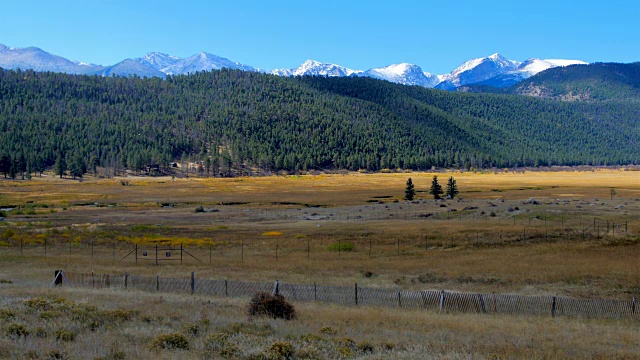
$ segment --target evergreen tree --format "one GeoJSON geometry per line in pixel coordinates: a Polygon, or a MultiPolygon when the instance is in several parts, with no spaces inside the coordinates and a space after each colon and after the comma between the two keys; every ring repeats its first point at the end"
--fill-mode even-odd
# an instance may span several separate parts
{"type": "Polygon", "coordinates": [[[63,155],[60,152],[57,157],[55,163],[55,174],[59,175],[61,179],[64,175],[67,169],[67,165],[63,155]]]}
{"type": "Polygon", "coordinates": [[[0,158],[0,171],[4,174],[4,178],[6,179],[11,167],[12,163],[11,159],[6,155],[2,155],[0,158]]]}
{"type": "Polygon", "coordinates": [[[16,157],[11,163],[11,165],[9,171],[9,176],[12,180],[16,180],[15,179],[20,167],[18,158],[16,157]]]}
{"type": "Polygon", "coordinates": [[[431,186],[429,192],[429,194],[433,195],[434,199],[440,199],[440,195],[444,194],[443,193],[443,190],[440,184],[438,183],[437,176],[434,175],[431,186]]]}
{"type": "Polygon", "coordinates": [[[91,157],[89,161],[89,166],[91,170],[94,177],[98,176],[97,175],[97,168],[99,164],[99,160],[97,156],[94,154],[95,155],[91,155],[91,157]]]}
{"type": "Polygon", "coordinates": [[[459,192],[457,187],[456,180],[451,176],[448,181],[447,183],[446,190],[446,194],[448,198],[452,199],[456,198],[455,197],[459,192]]]}
{"type": "Polygon", "coordinates": [[[83,160],[81,155],[77,153],[71,162],[69,170],[74,180],[77,176],[81,178],[86,171],[87,170],[86,165],[83,160]]]}
{"type": "Polygon", "coordinates": [[[410,201],[414,199],[415,193],[414,184],[413,186],[412,180],[413,179],[409,178],[406,183],[405,194],[404,199],[410,201]]]}

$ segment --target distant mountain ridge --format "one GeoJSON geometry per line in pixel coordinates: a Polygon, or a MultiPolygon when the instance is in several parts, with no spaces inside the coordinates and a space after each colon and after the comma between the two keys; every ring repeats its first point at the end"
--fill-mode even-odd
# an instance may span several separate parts
{"type": "Polygon", "coordinates": [[[370,77],[406,85],[411,85],[448,90],[453,90],[459,87],[474,84],[505,88],[513,85],[547,69],[577,64],[587,64],[583,61],[557,59],[545,60],[534,58],[521,62],[508,59],[497,53],[486,57],[472,59],[463,63],[450,73],[437,75],[425,71],[418,65],[406,63],[392,64],[384,67],[361,70],[352,69],[339,65],[311,60],[307,60],[297,68],[266,71],[205,52],[201,52],[186,58],[182,58],[158,52],[151,52],[142,57],[127,59],[110,66],[103,66],[72,61],[35,47],[21,48],[12,48],[0,43],[0,67],[10,69],[32,69],[38,71],[46,71],[88,75],[158,77],[164,78],[168,75],[178,75],[226,68],[257,72],[264,72],[280,76],[310,76],[345,77],[351,76],[370,77]]]}

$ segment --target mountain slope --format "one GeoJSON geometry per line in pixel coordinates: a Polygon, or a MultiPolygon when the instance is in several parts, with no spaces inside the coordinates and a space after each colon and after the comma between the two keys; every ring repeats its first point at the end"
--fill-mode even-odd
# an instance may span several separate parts
{"type": "Polygon", "coordinates": [[[62,57],[51,54],[41,49],[35,47],[21,48],[11,48],[4,45],[0,44],[0,67],[7,69],[32,69],[36,71],[44,71],[59,72],[73,74],[87,74],[95,72],[103,68],[96,65],[85,64],[68,60],[62,57]]]}
{"type": "Polygon", "coordinates": [[[548,59],[544,60],[533,58],[521,63],[516,70],[509,71],[499,75],[473,84],[491,86],[501,88],[509,87],[521,81],[548,69],[556,67],[561,67],[580,64],[584,65],[588,63],[578,60],[548,59]]]}
{"type": "Polygon", "coordinates": [[[136,75],[142,77],[157,77],[164,78],[166,75],[150,66],[145,65],[136,60],[132,59],[127,59],[119,63],[94,73],[94,74],[102,76],[123,76],[127,77],[136,75]]]}
{"type": "Polygon", "coordinates": [[[164,68],[160,69],[164,74],[171,75],[188,74],[203,71],[218,70],[223,68],[243,70],[246,71],[256,71],[252,66],[245,65],[205,52],[199,52],[199,53],[184,59],[177,60],[176,62],[164,68]]]}
{"type": "Polygon", "coordinates": [[[608,63],[595,63],[587,65],[577,65],[553,68],[540,73],[512,87],[509,91],[514,94],[567,100],[623,100],[627,99],[640,100],[640,62],[630,64],[608,63]]]}

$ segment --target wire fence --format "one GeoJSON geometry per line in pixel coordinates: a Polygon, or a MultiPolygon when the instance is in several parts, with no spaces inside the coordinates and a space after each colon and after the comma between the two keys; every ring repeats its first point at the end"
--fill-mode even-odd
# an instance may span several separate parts
{"type": "Polygon", "coordinates": [[[167,292],[206,295],[222,297],[250,297],[259,292],[276,292],[291,301],[314,301],[346,305],[417,309],[422,309],[444,313],[469,313],[492,314],[529,315],[560,317],[566,317],[620,319],[640,320],[640,309],[636,297],[626,300],[602,299],[578,299],[554,296],[531,296],[499,294],[462,293],[440,290],[415,291],[405,290],[366,288],[360,287],[355,283],[353,287],[341,286],[328,286],[289,284],[276,282],[272,283],[265,283],[225,280],[199,279],[192,272],[190,278],[176,278],[140,276],[126,274],[118,275],[64,272],[65,277],[71,287],[131,289],[152,292],[167,292]]]}

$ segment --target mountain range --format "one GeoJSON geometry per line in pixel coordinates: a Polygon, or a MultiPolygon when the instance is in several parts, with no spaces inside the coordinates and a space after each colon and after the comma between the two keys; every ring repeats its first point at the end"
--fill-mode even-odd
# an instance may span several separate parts
{"type": "Polygon", "coordinates": [[[354,70],[335,64],[307,60],[297,68],[289,69],[262,70],[202,51],[185,59],[158,52],[151,52],[140,58],[127,59],[110,66],[105,66],[69,60],[49,53],[37,47],[13,48],[0,44],[0,67],[8,69],[32,69],[36,71],[64,72],[62,73],[107,76],[124,76],[157,77],[164,78],[168,75],[179,75],[225,68],[267,73],[280,76],[302,76],[306,75],[336,77],[369,77],[406,85],[414,85],[445,90],[453,90],[459,87],[474,84],[503,88],[511,86],[547,69],[587,63],[579,60],[547,59],[530,58],[522,62],[508,59],[497,53],[486,57],[472,59],[465,62],[448,74],[439,75],[426,72],[420,67],[414,64],[403,63],[365,70],[354,70]]]}

